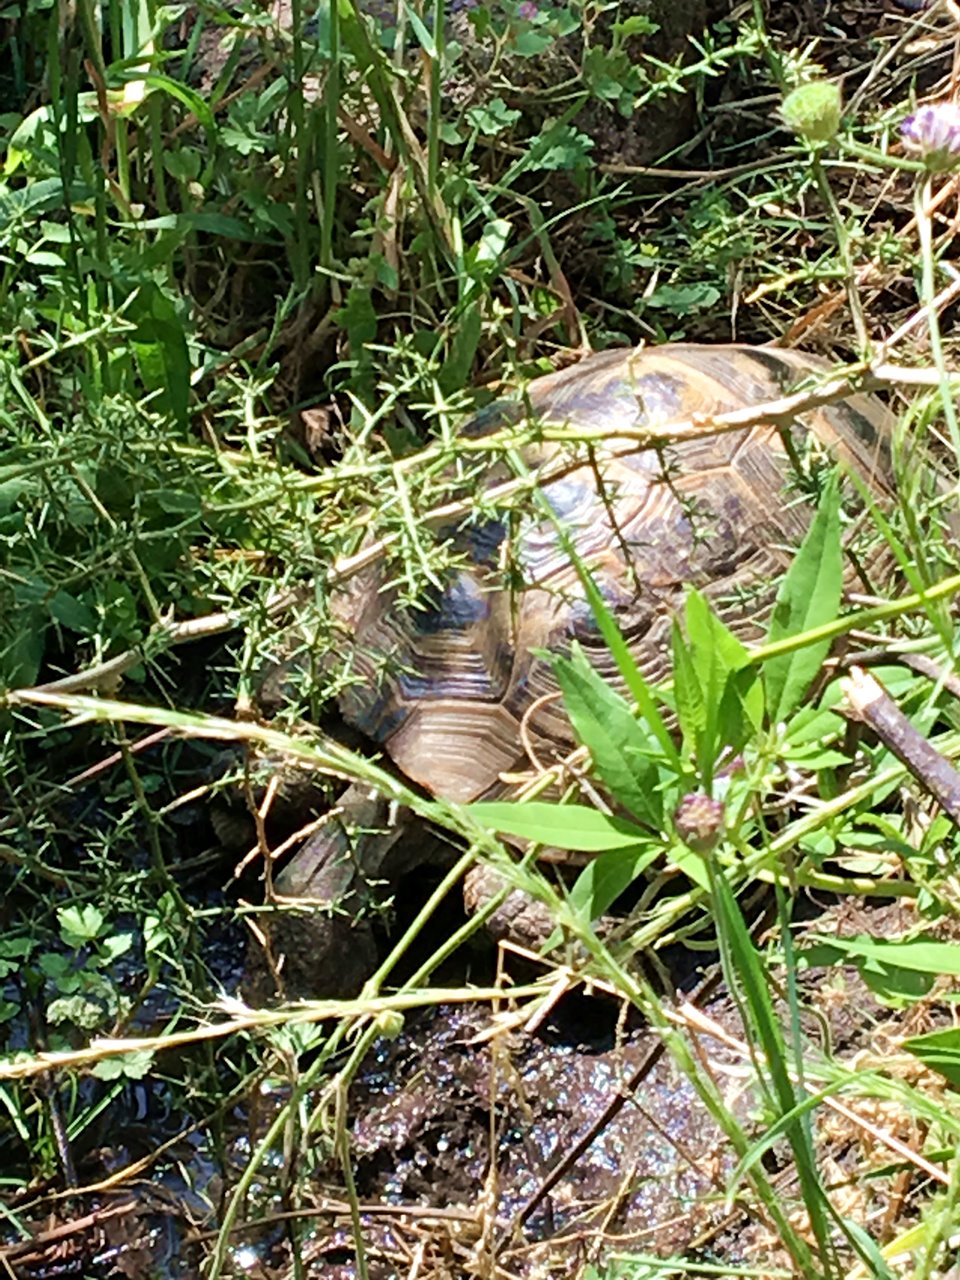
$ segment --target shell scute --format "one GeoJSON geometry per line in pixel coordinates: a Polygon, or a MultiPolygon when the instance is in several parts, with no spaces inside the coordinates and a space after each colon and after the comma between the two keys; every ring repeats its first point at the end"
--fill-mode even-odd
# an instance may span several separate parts
{"type": "Polygon", "coordinates": [[[485,520],[468,526],[464,535],[458,537],[458,541],[463,545],[468,559],[477,566],[495,566],[498,562],[501,548],[507,537],[507,524],[500,520],[485,520]]]}
{"type": "Polygon", "coordinates": [[[488,594],[483,591],[475,578],[468,573],[460,572],[445,587],[436,603],[420,612],[417,627],[419,632],[425,635],[451,631],[464,631],[475,624],[484,622],[490,615],[490,602],[488,594]]]}

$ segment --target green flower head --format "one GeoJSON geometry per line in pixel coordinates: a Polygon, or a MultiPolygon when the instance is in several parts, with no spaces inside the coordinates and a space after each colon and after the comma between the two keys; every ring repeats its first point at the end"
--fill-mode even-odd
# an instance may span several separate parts
{"type": "Polygon", "coordinates": [[[832,82],[823,80],[809,82],[796,88],[784,99],[781,109],[781,115],[786,125],[805,140],[812,143],[823,143],[832,140],[837,134],[840,123],[842,106],[840,88],[832,82]]]}

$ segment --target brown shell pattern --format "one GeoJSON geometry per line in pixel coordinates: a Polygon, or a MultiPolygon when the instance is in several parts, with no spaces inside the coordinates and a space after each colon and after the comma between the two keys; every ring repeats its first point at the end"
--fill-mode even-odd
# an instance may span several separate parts
{"type": "MultiPolygon", "coordinates": [[[[497,790],[498,776],[522,763],[520,721],[538,701],[557,691],[549,663],[533,651],[564,652],[576,638],[602,673],[616,676],[574,569],[564,555],[552,523],[530,515],[509,538],[510,586],[502,570],[508,527],[494,520],[451,532],[470,565],[453,573],[442,595],[424,610],[401,610],[375,569],[355,579],[333,604],[352,649],[353,682],[340,699],[346,720],[382,745],[404,773],[430,791],[464,803],[497,790]]],[[[649,679],[665,675],[671,623],[689,583],[704,591],[729,626],[745,640],[758,640],[779,579],[808,526],[812,510],[791,485],[793,471],[779,430],[762,426],[603,457],[544,484],[542,490],[569,530],[649,679]]],[[[540,423],[607,431],[656,427],[668,442],[670,424],[774,400],[825,366],[810,356],[772,349],[674,344],[651,349],[603,352],[529,385],[524,403],[540,423]]],[[[885,410],[874,398],[852,397],[843,403],[804,414],[792,432],[801,451],[804,432],[813,432],[822,448],[883,489],[886,485],[889,426],[885,410]]],[[[559,697],[538,702],[528,725],[541,760],[567,753],[574,740],[559,697]]],[[[498,404],[470,421],[464,431],[477,436],[502,426],[512,411],[498,404]]],[[[525,461],[532,470],[549,461],[562,446],[546,444],[528,449],[525,461]]]]}

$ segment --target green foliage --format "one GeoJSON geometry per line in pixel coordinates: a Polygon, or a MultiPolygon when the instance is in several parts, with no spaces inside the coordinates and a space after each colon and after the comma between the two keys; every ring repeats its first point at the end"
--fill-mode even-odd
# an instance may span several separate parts
{"type": "MultiPolygon", "coordinates": [[[[183,707],[245,712],[263,665],[304,641],[287,722],[324,711],[355,672],[326,662],[343,648],[326,610],[329,585],[363,548],[380,547],[401,600],[418,603],[445,578],[450,519],[515,521],[538,502],[524,474],[506,503],[491,499],[480,480],[491,464],[505,473],[513,452],[456,434],[462,417],[505,385],[551,368],[558,350],[660,339],[779,338],[814,312],[816,342],[859,352],[862,284],[883,290],[869,334],[928,336],[941,377],[911,425],[911,449],[954,408],[935,316],[947,224],[916,253],[886,187],[900,87],[918,72],[898,48],[851,90],[850,120],[840,120],[833,68],[817,84],[818,103],[786,96],[783,117],[816,144],[819,171],[781,125],[771,104],[818,73],[794,34],[764,29],[757,11],[691,40],[686,57],[657,57],[655,23],[624,5],[481,3],[453,13],[406,3],[371,17],[367,3],[291,7],[293,27],[276,31],[263,5],[51,4],[30,1],[5,12],[0,197],[0,689],[23,689],[99,667],[102,693],[123,680],[124,715],[94,698],[66,725],[54,708],[10,701],[0,723],[5,930],[0,942],[0,1021],[9,1069],[23,1062],[22,1044],[66,1054],[101,1036],[203,1029],[223,1015],[208,939],[233,913],[226,858],[189,805],[210,786],[214,751],[183,744],[202,719],[183,707]],[[705,111],[698,143],[663,161],[678,177],[652,178],[639,112],[647,102],[679,114],[688,91],[705,111]],[[171,736],[153,744],[128,732],[163,718],[171,736]],[[836,287],[846,288],[853,322],[837,320],[836,287]],[[913,277],[921,279],[924,325],[914,315],[913,277]]],[[[949,541],[923,526],[934,492],[909,454],[900,509],[859,514],[866,552],[885,546],[907,576],[915,601],[838,617],[851,520],[832,479],[785,579],[760,654],[733,635],[704,596],[690,590],[672,629],[669,679],[649,683],[563,529],[618,679],[608,684],[577,647],[551,661],[588,768],[563,775],[564,801],[451,806],[396,794],[545,900],[578,950],[564,959],[667,1027],[659,997],[640,975],[678,941],[721,954],[760,1081],[764,1123],[790,1145],[820,1258],[796,1229],[800,1207],[766,1175],[763,1145],[717,1097],[713,1082],[672,1031],[663,1035],[728,1134],[752,1210],[776,1225],[801,1274],[841,1274],[823,1243],[826,1230],[884,1274],[874,1241],[826,1220],[807,1116],[797,972],[853,970],[891,1007],[931,998],[935,976],[956,973],[953,944],[917,931],[904,939],[820,938],[777,950],[747,927],[776,889],[784,934],[796,895],[888,894],[914,903],[924,931],[956,913],[957,834],[943,815],[925,815],[904,767],[880,744],[849,735],[837,682],[818,678],[839,633],[870,630],[877,646],[898,643],[953,672],[951,593],[924,594],[954,568],[949,541]],[[491,834],[596,855],[562,886],[515,860],[491,834]],[[677,808],[692,795],[720,808],[709,840],[684,844],[677,808]],[[612,936],[592,926],[615,907],[623,915],[612,936]]],[[[269,1183],[272,1151],[298,1141],[307,1173],[372,1034],[397,1032],[397,1010],[306,1023],[274,1021],[262,1039],[158,1053],[140,1048],[2,1086],[0,1152],[34,1190],[62,1170],[59,1141],[86,1133],[127,1081],[166,1082],[176,1105],[202,1116],[230,1199],[206,1274],[222,1275],[233,1217],[269,1183]],[[250,1089],[248,1069],[288,1090],[243,1173],[220,1129],[227,1094],[250,1089]],[[90,1069],[104,1092],[91,1101],[77,1077],[90,1069]]],[[[891,666],[878,673],[916,724],[948,758],[958,755],[956,707],[920,673],[891,666]]],[[[957,1083],[953,1032],[908,1040],[909,1052],[957,1083]]],[[[387,789],[401,785],[357,757],[331,752],[322,767],[387,789]]],[[[673,1263],[622,1262],[603,1275],[665,1274],[673,1263]]],[[[928,1124],[958,1125],[912,1093],[904,1104],[928,1124]]],[[[885,597],[888,584],[865,573],[864,594],[885,597]]],[[[917,190],[921,233],[933,192],[917,190]]],[[[283,1206],[303,1197],[285,1182],[283,1206]]]]}
{"type": "Polygon", "coordinates": [[[910,1037],[904,1041],[904,1047],[913,1054],[927,1067],[938,1072],[955,1088],[960,1087],[960,1031],[952,1027],[918,1036],[910,1037]]]}
{"type": "Polygon", "coordinates": [[[643,830],[621,819],[613,818],[586,806],[540,804],[533,802],[521,805],[491,801],[473,804],[469,810],[479,821],[495,830],[565,849],[597,852],[631,847],[646,838],[643,830]]]}
{"type": "MultiPolygon", "coordinates": [[[[834,481],[826,487],[810,530],[779,591],[768,633],[768,641],[774,643],[817,628],[837,617],[843,589],[843,560],[841,547],[838,486],[834,481]]],[[[829,651],[829,640],[812,644],[769,661],[765,667],[768,706],[773,720],[780,721],[796,709],[829,651]]]]}
{"type": "Polygon", "coordinates": [[[827,968],[852,963],[876,997],[884,1003],[897,1007],[912,1004],[928,995],[938,976],[960,976],[960,950],[952,943],[915,937],[890,941],[867,936],[833,939],[811,937],[810,942],[798,952],[798,963],[807,967],[827,968]]]}
{"type": "Polygon", "coordinates": [[[61,908],[57,913],[60,939],[66,951],[42,951],[36,958],[37,967],[47,984],[46,1018],[50,1025],[66,1036],[76,1031],[87,1033],[105,1030],[130,1009],[129,1000],[122,995],[115,979],[116,961],[126,954],[133,944],[132,934],[125,932],[113,932],[97,907],[87,904],[61,908]]]}
{"type": "Polygon", "coordinates": [[[570,657],[554,656],[552,663],[572,725],[581,743],[588,748],[597,774],[619,805],[656,831],[663,827],[664,799],[661,789],[664,774],[660,764],[661,754],[657,737],[632,711],[630,705],[605,682],[590,665],[578,645],[574,645],[570,657]]]}

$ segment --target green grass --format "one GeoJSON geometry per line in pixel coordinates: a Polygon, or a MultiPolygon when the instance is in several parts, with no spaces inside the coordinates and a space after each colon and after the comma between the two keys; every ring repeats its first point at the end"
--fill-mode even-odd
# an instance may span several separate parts
{"type": "MultiPolygon", "coordinates": [[[[899,155],[897,124],[948,63],[949,31],[918,47],[896,28],[859,41],[839,137],[810,146],[778,122],[778,102],[816,69],[798,33],[754,11],[714,27],[682,66],[637,56],[630,16],[580,6],[481,5],[452,19],[406,4],[394,36],[349,2],[314,13],[295,2],[289,31],[271,32],[260,7],[199,5],[193,26],[152,1],[79,0],[74,14],[28,0],[8,26],[0,105],[6,136],[0,183],[0,645],[3,898],[0,1129],[10,1229],[29,1236],[41,1189],[74,1181],[73,1157],[131,1080],[161,1081],[174,1107],[196,1119],[224,1180],[205,1276],[235,1274],[233,1226],[311,1200],[310,1172],[339,1160],[350,1199],[349,1090],[371,1045],[416,1010],[452,1000],[497,1003],[500,989],[449,988],[441,964],[483,924],[474,919],[419,958],[445,892],[479,856],[551,907],[575,985],[600,981],[654,1025],[730,1143],[740,1204],[771,1230],[771,1274],[887,1276],[898,1237],[910,1261],[895,1274],[945,1275],[955,1234],[958,1110],[948,1082],[960,1044],[924,1040],[953,997],[938,988],[959,907],[956,833],[906,768],[870,736],[851,737],[838,672],[810,703],[809,682],[839,638],[860,649],[889,645],[937,667],[880,666],[888,692],[946,758],[960,755],[955,699],[955,554],[943,536],[960,470],[951,309],[935,302],[953,278],[951,204],[930,210],[942,183],[899,155]],[[896,510],[867,510],[865,541],[885,545],[904,588],[842,608],[836,566],[846,511],[822,485],[819,520],[782,589],[784,608],[763,646],[744,651],[694,595],[674,639],[671,680],[645,684],[609,617],[601,621],[628,696],[610,690],[573,654],[558,673],[595,778],[629,816],[629,837],[577,791],[562,812],[539,798],[496,812],[420,798],[361,753],[300,730],[328,710],[340,679],[299,663],[291,703],[268,728],[248,716],[266,663],[331,639],[330,588],[378,557],[408,602],[442,579],[451,553],[434,535],[439,514],[531,510],[538,498],[521,460],[525,429],[471,442],[456,435],[464,414],[561,360],[570,348],[680,339],[774,340],[816,315],[800,338],[860,378],[871,361],[901,418],[896,510]],[[220,935],[238,953],[257,906],[243,903],[204,816],[223,743],[294,757],[337,778],[366,780],[455,836],[464,851],[357,1001],[253,1012],[223,1004],[211,948],[220,935]],[[675,941],[716,953],[743,1020],[742,1065],[759,1081],[751,1124],[734,1114],[647,968],[675,941]],[[829,1101],[881,1100],[930,1165],[889,1220],[869,1197],[876,1164],[863,1157],[861,1214],[833,1190],[817,1147],[829,1101]],[[859,973],[915,1038],[861,1070],[808,1035],[812,966],[859,973]],[[792,935],[804,893],[910,903],[908,937],[829,944],[792,935]],[[700,141],[661,160],[662,178],[608,149],[634,102],[678,102],[689,89],[699,106],[700,141]],[[543,834],[554,823],[557,837],[602,851],[567,893],[495,834],[543,834]],[[240,1165],[229,1156],[231,1107],[281,1080],[285,1090],[240,1165]],[[723,801],[723,825],[703,847],[684,841],[672,814],[689,792],[723,801]],[[636,906],[610,937],[592,923],[632,883],[636,906]],[[797,1182],[773,1178],[763,1157],[778,1140],[797,1182]],[[545,51],[563,37],[572,53],[560,77],[545,51]],[[495,493],[476,493],[491,458],[505,477],[495,493]],[[217,65],[203,62],[215,31],[230,38],[217,65]],[[760,900],[775,907],[768,931],[754,929],[760,900]],[[928,461],[945,478],[939,497],[925,481],[928,461]],[[280,1151],[302,1156],[278,1173],[280,1151]]],[[[520,1025],[554,998],[555,970],[510,991],[520,1025]]],[[[689,1274],[701,1260],[611,1262],[601,1275],[689,1274]]],[[[851,72],[828,40],[815,54],[831,77],[851,72]]],[[[308,1226],[289,1226],[287,1259],[305,1250],[308,1226]]]]}

